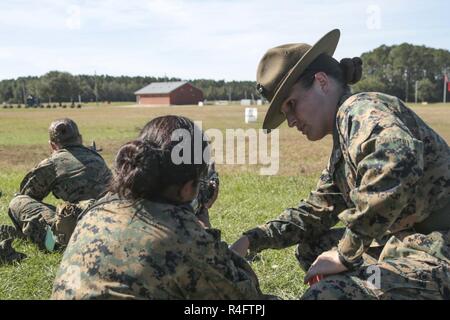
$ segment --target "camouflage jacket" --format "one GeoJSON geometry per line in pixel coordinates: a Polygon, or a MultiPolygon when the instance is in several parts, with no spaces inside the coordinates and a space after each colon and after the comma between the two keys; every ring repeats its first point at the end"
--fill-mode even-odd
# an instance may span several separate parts
{"type": "Polygon", "coordinates": [[[446,205],[450,197],[450,154],[448,144],[398,98],[379,93],[361,93],[342,97],[338,108],[333,136],[333,150],[327,167],[322,173],[316,189],[306,200],[302,200],[297,208],[286,209],[277,219],[244,233],[250,238],[250,251],[257,252],[267,248],[282,248],[317,238],[341,220],[347,231],[338,246],[339,253],[349,262],[356,261],[375,240],[387,239],[389,234],[409,229],[446,205]]]}
{"type": "Polygon", "coordinates": [[[75,203],[84,200],[97,198],[103,194],[111,177],[111,173],[102,157],[96,152],[81,145],[72,145],[56,151],[48,158],[44,160],[28,173],[22,181],[20,187],[20,193],[41,201],[51,192],[55,197],[71,203],[75,203]]]}
{"type": "Polygon", "coordinates": [[[226,243],[221,241],[219,230],[202,228],[190,205],[179,206],[142,200],[134,202],[120,199],[116,196],[107,195],[86,212],[78,223],[63,257],[53,288],[52,299],[260,299],[262,296],[256,276],[247,262],[229,249],[226,243]]]}

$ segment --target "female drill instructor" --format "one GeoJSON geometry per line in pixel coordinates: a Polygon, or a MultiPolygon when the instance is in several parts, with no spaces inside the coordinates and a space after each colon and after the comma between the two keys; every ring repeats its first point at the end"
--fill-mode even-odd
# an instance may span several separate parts
{"type": "Polygon", "coordinates": [[[362,76],[362,61],[358,58],[344,59],[339,63],[332,57],[340,36],[339,30],[332,30],[312,46],[305,44],[288,44],[270,49],[261,60],[257,73],[257,90],[271,102],[263,125],[263,129],[275,129],[287,118],[289,127],[295,127],[314,142],[331,133],[333,137],[333,147],[327,168],[323,171],[315,191],[296,208],[289,208],[276,219],[246,232],[231,248],[244,256],[248,251],[257,252],[269,248],[279,249],[298,244],[296,256],[306,273],[305,282],[320,274],[325,278],[312,286],[304,295],[303,299],[403,299],[407,298],[450,299],[450,185],[449,148],[445,141],[397,98],[380,93],[363,93],[351,95],[348,84],[356,83],[362,76]],[[340,220],[346,228],[332,228],[340,220]]]}

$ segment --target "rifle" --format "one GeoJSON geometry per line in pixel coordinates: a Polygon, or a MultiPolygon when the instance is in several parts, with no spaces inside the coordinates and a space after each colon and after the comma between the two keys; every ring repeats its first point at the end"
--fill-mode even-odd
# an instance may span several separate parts
{"type": "Polygon", "coordinates": [[[89,148],[94,151],[99,153],[100,152],[102,151],[102,148],[97,149],[96,145],[95,140],[93,140],[91,146],[89,148]]]}
{"type": "Polygon", "coordinates": [[[205,206],[213,197],[215,192],[219,185],[220,179],[219,181],[219,176],[215,168],[215,162],[211,162],[208,166],[208,170],[206,176],[203,178],[201,178],[199,183],[200,185],[199,192],[196,198],[191,203],[192,206],[196,215],[199,215],[205,206]]]}

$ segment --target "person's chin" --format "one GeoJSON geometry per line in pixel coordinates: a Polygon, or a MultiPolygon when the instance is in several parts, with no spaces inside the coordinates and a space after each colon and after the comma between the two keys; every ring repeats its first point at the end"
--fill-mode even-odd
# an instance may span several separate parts
{"type": "Polygon", "coordinates": [[[309,141],[317,141],[322,139],[324,137],[322,136],[314,135],[313,133],[307,132],[306,131],[306,136],[309,141]]]}

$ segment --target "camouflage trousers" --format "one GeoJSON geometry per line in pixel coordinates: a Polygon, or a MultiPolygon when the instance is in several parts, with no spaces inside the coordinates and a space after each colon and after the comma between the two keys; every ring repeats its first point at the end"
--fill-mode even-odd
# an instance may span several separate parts
{"type": "MultiPolygon", "coordinates": [[[[301,298],[305,300],[328,300],[341,299],[364,300],[376,300],[385,299],[389,300],[408,299],[450,299],[450,231],[437,231],[426,235],[418,233],[406,232],[390,237],[384,246],[371,247],[363,257],[365,263],[357,270],[327,277],[310,287],[301,298]]],[[[331,230],[316,241],[306,244],[301,244],[297,247],[296,256],[302,268],[306,271],[318,256],[323,252],[335,248],[343,234],[344,228],[331,230]]]]}
{"type": "Polygon", "coordinates": [[[59,205],[57,207],[40,202],[26,195],[18,195],[11,200],[8,213],[16,227],[19,230],[28,238],[35,243],[42,249],[45,247],[45,241],[48,227],[50,227],[58,245],[66,246],[76,225],[79,214],[85,209],[95,202],[95,200],[88,200],[82,201],[76,204],[72,204],[67,202],[59,205]]]}
{"type": "Polygon", "coordinates": [[[22,232],[25,236],[38,245],[41,249],[44,248],[46,235],[48,226],[50,226],[54,223],[56,214],[56,207],[51,205],[40,202],[26,195],[18,195],[13,198],[10,203],[9,206],[8,214],[18,230],[22,232]]]}

